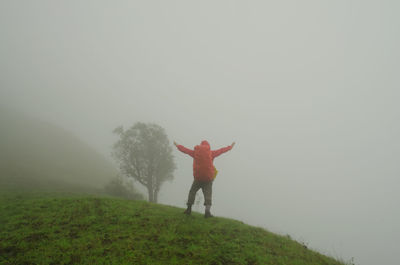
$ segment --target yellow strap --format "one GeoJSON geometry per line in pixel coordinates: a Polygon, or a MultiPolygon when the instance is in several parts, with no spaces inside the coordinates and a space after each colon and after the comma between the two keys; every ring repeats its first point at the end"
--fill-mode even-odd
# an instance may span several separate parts
{"type": "Polygon", "coordinates": [[[215,167],[214,165],[214,169],[215,171],[214,172],[213,179],[215,179],[218,173],[218,171],[215,167]]]}

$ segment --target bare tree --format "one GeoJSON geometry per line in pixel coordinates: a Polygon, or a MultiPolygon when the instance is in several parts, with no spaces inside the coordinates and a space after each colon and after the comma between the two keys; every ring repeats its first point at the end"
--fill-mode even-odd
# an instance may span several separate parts
{"type": "Polygon", "coordinates": [[[156,124],[150,124],[138,122],[126,131],[122,126],[116,128],[114,131],[120,138],[113,146],[113,155],[120,167],[121,173],[136,180],[147,188],[150,202],[157,202],[158,193],[163,182],[173,179],[173,173],[176,167],[174,161],[170,144],[164,129],[156,124]]]}

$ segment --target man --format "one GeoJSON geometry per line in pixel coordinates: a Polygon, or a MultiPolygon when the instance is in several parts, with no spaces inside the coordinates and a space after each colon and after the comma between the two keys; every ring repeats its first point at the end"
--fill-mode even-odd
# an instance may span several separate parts
{"type": "Polygon", "coordinates": [[[232,149],[235,144],[235,141],[229,146],[216,150],[211,150],[208,142],[204,140],[200,145],[196,145],[193,150],[187,148],[182,145],[178,145],[175,141],[174,144],[178,150],[193,157],[193,172],[194,180],[191,187],[189,192],[187,204],[187,208],[184,213],[190,216],[192,206],[194,203],[196,192],[201,188],[204,194],[205,218],[212,217],[210,210],[212,202],[212,184],[217,174],[217,171],[213,164],[214,158],[232,149]]]}

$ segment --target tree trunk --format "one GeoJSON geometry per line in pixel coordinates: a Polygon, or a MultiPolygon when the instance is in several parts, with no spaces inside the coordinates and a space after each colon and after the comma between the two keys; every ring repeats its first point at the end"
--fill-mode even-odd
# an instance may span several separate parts
{"type": "Polygon", "coordinates": [[[149,202],[155,202],[154,199],[154,195],[153,188],[150,186],[147,187],[148,191],[148,198],[149,202]]]}
{"type": "Polygon", "coordinates": [[[158,190],[155,190],[153,194],[154,201],[152,202],[157,203],[158,199],[158,190]]]}

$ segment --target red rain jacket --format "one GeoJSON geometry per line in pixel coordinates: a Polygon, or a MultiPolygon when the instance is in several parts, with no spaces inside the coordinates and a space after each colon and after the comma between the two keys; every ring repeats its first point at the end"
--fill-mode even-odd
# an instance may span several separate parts
{"type": "Polygon", "coordinates": [[[217,150],[211,150],[208,141],[202,141],[200,145],[195,146],[194,150],[189,149],[181,145],[177,145],[178,150],[193,157],[193,175],[196,180],[203,181],[212,181],[215,174],[215,168],[213,162],[214,158],[232,149],[232,146],[228,146],[217,150]]]}

